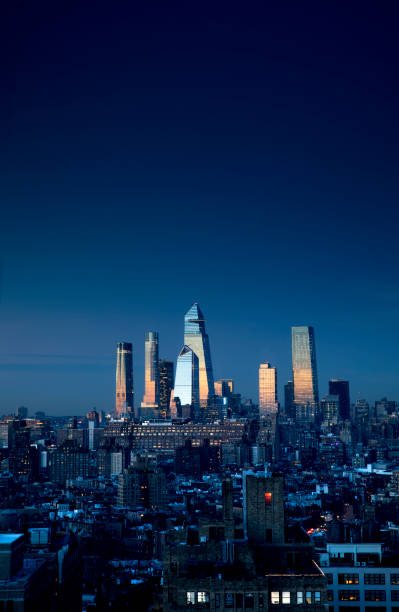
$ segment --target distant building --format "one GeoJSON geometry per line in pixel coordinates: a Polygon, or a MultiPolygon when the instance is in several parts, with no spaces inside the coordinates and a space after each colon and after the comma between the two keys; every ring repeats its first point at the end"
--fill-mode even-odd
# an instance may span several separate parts
{"type": "Polygon", "coordinates": [[[118,418],[125,415],[132,415],[134,412],[134,396],[133,373],[133,351],[131,343],[119,342],[117,346],[116,388],[116,395],[115,412],[118,418]]]}
{"type": "Polygon", "coordinates": [[[26,419],[28,416],[28,408],[23,406],[17,408],[17,417],[21,419],[26,419]]]}
{"type": "Polygon", "coordinates": [[[119,477],[118,492],[118,505],[121,506],[160,509],[165,509],[168,499],[167,500],[166,480],[164,472],[158,467],[155,455],[143,454],[138,454],[135,458],[133,464],[122,472],[119,477]]]}
{"type": "Polygon", "coordinates": [[[168,411],[170,403],[171,394],[173,386],[174,369],[174,365],[172,361],[164,360],[159,360],[159,407],[163,409],[165,413],[168,411]]]}
{"type": "Polygon", "coordinates": [[[322,399],[320,404],[322,420],[324,426],[330,429],[333,425],[337,425],[340,415],[340,399],[338,395],[333,395],[331,394],[326,396],[322,399]]]}
{"type": "Polygon", "coordinates": [[[225,397],[229,397],[230,395],[234,393],[234,381],[231,379],[222,379],[215,381],[214,385],[215,389],[215,394],[219,396],[225,397]]]}
{"type": "Polygon", "coordinates": [[[339,398],[339,415],[341,419],[346,420],[350,419],[350,405],[349,382],[342,379],[331,379],[329,382],[329,395],[337,395],[339,398]]]}
{"type": "Polygon", "coordinates": [[[250,542],[261,544],[269,543],[280,544],[284,543],[285,538],[284,533],[284,483],[283,476],[278,475],[268,476],[260,474],[245,474],[244,504],[245,504],[246,533],[250,542]]]}
{"type": "Polygon", "coordinates": [[[295,419],[295,414],[294,391],[294,385],[293,381],[288,381],[284,387],[284,406],[285,414],[289,417],[295,419]]]}
{"type": "Polygon", "coordinates": [[[206,406],[209,398],[214,395],[214,381],[212,363],[208,336],[205,329],[205,321],[204,316],[197,302],[195,302],[186,313],[184,320],[184,345],[192,350],[195,354],[198,360],[199,380],[199,400],[200,406],[206,406]]]}
{"type": "Polygon", "coordinates": [[[144,418],[154,418],[158,416],[159,402],[159,343],[158,332],[150,331],[145,333],[145,391],[141,405],[141,416],[144,418]]]}
{"type": "Polygon", "coordinates": [[[298,425],[307,425],[314,421],[318,407],[319,400],[315,342],[314,329],[310,326],[297,326],[292,328],[292,361],[294,392],[294,400],[296,411],[296,419],[298,425]]]}
{"type": "Polygon", "coordinates": [[[89,474],[89,453],[88,449],[82,448],[77,445],[76,441],[67,439],[61,447],[50,451],[48,459],[49,465],[50,480],[60,484],[65,485],[67,480],[73,480],[79,477],[87,478],[89,474]]]}
{"type": "Polygon", "coordinates": [[[178,356],[177,361],[174,387],[171,399],[171,417],[181,417],[186,416],[181,411],[184,407],[188,407],[190,412],[187,416],[199,417],[199,361],[197,356],[191,348],[185,345],[182,348],[178,356]]]}
{"type": "Polygon", "coordinates": [[[277,371],[275,367],[271,367],[270,362],[260,364],[259,369],[259,415],[261,419],[268,415],[276,414],[278,410],[277,393],[277,371]]]}

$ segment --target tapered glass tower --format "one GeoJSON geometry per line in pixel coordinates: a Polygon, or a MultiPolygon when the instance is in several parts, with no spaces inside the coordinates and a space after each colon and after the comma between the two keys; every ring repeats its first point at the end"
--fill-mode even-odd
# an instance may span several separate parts
{"type": "Polygon", "coordinates": [[[197,356],[190,347],[184,345],[178,355],[176,369],[175,382],[173,392],[171,399],[171,410],[172,416],[182,416],[177,414],[178,406],[191,406],[191,414],[195,419],[198,415],[199,405],[199,361],[197,356]]]}
{"type": "Polygon", "coordinates": [[[150,331],[145,333],[145,392],[142,403],[142,407],[158,407],[159,403],[159,347],[158,332],[150,331]]]}
{"type": "Polygon", "coordinates": [[[314,329],[310,326],[298,326],[292,328],[292,360],[294,391],[294,401],[298,421],[311,422],[314,418],[317,410],[319,399],[316,360],[316,355],[314,329]]]}
{"type": "Polygon", "coordinates": [[[132,343],[120,342],[117,345],[116,387],[116,393],[115,412],[117,417],[133,413],[134,409],[133,365],[133,360],[132,343]]]}
{"type": "Polygon", "coordinates": [[[268,362],[260,364],[259,369],[259,414],[261,418],[266,416],[276,414],[278,410],[277,393],[277,372],[276,368],[271,366],[268,362]]]}
{"type": "Polygon", "coordinates": [[[198,358],[199,370],[199,398],[200,406],[207,406],[209,397],[214,395],[214,380],[209,343],[209,339],[205,329],[205,320],[198,303],[194,303],[185,315],[184,324],[184,345],[192,350],[198,358]]]}

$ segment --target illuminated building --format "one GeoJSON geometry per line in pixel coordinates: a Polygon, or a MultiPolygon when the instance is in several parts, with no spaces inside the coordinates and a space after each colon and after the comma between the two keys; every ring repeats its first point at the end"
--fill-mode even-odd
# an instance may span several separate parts
{"type": "Polygon", "coordinates": [[[313,327],[303,326],[292,327],[292,360],[294,391],[294,400],[296,411],[296,419],[298,423],[308,424],[314,420],[319,400],[314,330],[313,327]]]}
{"type": "Polygon", "coordinates": [[[338,423],[340,403],[338,395],[326,395],[321,401],[321,410],[323,425],[327,429],[338,423]]]}
{"type": "Polygon", "coordinates": [[[261,418],[271,414],[276,414],[278,410],[277,393],[277,372],[276,368],[270,366],[268,362],[260,364],[259,369],[259,415],[261,418]]]}
{"type": "Polygon", "coordinates": [[[124,415],[133,413],[134,409],[134,398],[133,375],[133,362],[132,343],[121,342],[117,344],[117,356],[116,379],[116,398],[115,411],[118,418],[124,415]]]}
{"type": "Polygon", "coordinates": [[[190,415],[198,418],[199,406],[199,361],[197,356],[191,348],[186,345],[182,347],[177,360],[175,382],[173,392],[171,399],[171,411],[173,415],[179,417],[184,416],[178,413],[180,407],[190,407],[190,415]]]}
{"type": "Polygon", "coordinates": [[[345,380],[339,379],[331,379],[329,382],[329,395],[339,395],[339,414],[342,419],[346,420],[350,418],[350,403],[349,386],[349,382],[345,380]]]}
{"type": "Polygon", "coordinates": [[[215,381],[214,385],[215,391],[215,395],[221,396],[224,397],[228,397],[232,394],[234,393],[234,381],[231,379],[222,379],[215,381]]]}
{"type": "Polygon", "coordinates": [[[158,333],[154,331],[150,331],[145,333],[145,392],[141,406],[141,408],[158,408],[159,404],[159,367],[158,344],[158,333]]]}
{"type": "Polygon", "coordinates": [[[184,345],[192,350],[195,354],[198,360],[199,380],[199,400],[200,406],[206,406],[208,402],[208,398],[214,394],[214,380],[209,343],[209,339],[205,329],[205,320],[198,303],[194,303],[186,313],[184,321],[184,345]]]}
{"type": "Polygon", "coordinates": [[[169,408],[171,393],[173,387],[173,383],[174,365],[172,361],[160,360],[159,363],[159,406],[165,410],[169,408]]]}

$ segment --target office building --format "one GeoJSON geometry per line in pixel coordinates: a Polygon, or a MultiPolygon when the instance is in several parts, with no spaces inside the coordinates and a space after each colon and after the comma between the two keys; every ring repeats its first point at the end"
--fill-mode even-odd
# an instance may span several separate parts
{"type": "Polygon", "coordinates": [[[80,477],[87,478],[89,474],[89,450],[84,448],[79,447],[75,440],[66,440],[60,448],[49,451],[49,469],[50,479],[54,482],[65,485],[67,481],[76,479],[80,477]]]}
{"type": "Polygon", "coordinates": [[[284,533],[284,483],[283,476],[278,475],[266,476],[260,472],[255,474],[244,474],[245,481],[244,500],[245,508],[246,532],[249,541],[258,544],[264,544],[269,543],[280,544],[284,543],[285,538],[284,533]]]}
{"type": "Polygon", "coordinates": [[[121,342],[117,344],[116,389],[116,396],[115,411],[118,418],[134,413],[134,397],[133,374],[133,352],[131,343],[121,342]]]}
{"type": "Polygon", "coordinates": [[[205,320],[198,303],[194,303],[187,312],[184,319],[184,345],[192,350],[195,354],[198,360],[199,382],[199,400],[200,406],[206,406],[210,396],[214,395],[214,381],[209,342],[209,339],[205,329],[205,320]]]}
{"type": "Polygon", "coordinates": [[[183,346],[177,359],[175,382],[173,392],[171,399],[171,413],[172,417],[192,416],[198,419],[199,415],[199,361],[197,356],[191,348],[187,346],[183,346]],[[185,414],[181,413],[184,407],[189,408],[190,412],[185,414]]]}
{"type": "Polygon", "coordinates": [[[234,393],[234,381],[231,379],[222,379],[215,381],[214,386],[215,391],[215,395],[217,395],[223,397],[228,397],[232,394],[234,393]]]}
{"type": "Polygon", "coordinates": [[[329,429],[338,423],[339,418],[340,406],[340,401],[338,395],[326,395],[321,401],[320,405],[321,411],[322,423],[324,428],[329,429]]]}
{"type": "Polygon", "coordinates": [[[172,361],[164,360],[159,360],[159,407],[163,409],[166,413],[168,411],[170,403],[171,392],[173,387],[174,365],[172,361]]]}
{"type": "Polygon", "coordinates": [[[277,393],[277,372],[276,368],[271,366],[268,362],[260,364],[259,369],[259,415],[261,419],[268,415],[276,414],[278,410],[277,393]]]}
{"type": "Polygon", "coordinates": [[[28,416],[28,408],[23,406],[21,406],[17,408],[17,417],[21,419],[26,419],[28,416]]]}
{"type": "Polygon", "coordinates": [[[152,416],[152,410],[143,411],[143,408],[156,409],[159,407],[159,345],[158,332],[150,331],[145,333],[145,392],[141,406],[141,415],[146,417],[148,412],[148,416],[152,416]]]}
{"type": "Polygon", "coordinates": [[[165,509],[168,503],[166,482],[166,478],[162,469],[158,467],[155,455],[145,453],[143,454],[137,454],[132,464],[120,474],[118,486],[118,505],[124,507],[134,507],[160,509],[165,509]]]}
{"type": "Polygon", "coordinates": [[[295,418],[294,390],[294,386],[293,381],[288,381],[284,387],[284,408],[286,416],[290,418],[295,418]]]}
{"type": "Polygon", "coordinates": [[[339,398],[339,415],[341,419],[345,420],[350,419],[350,405],[349,382],[341,379],[331,379],[329,382],[329,395],[337,395],[339,398]]]}
{"type": "Polygon", "coordinates": [[[296,418],[298,425],[307,425],[314,421],[318,407],[319,400],[314,329],[307,326],[297,326],[292,328],[292,361],[294,392],[294,400],[296,412],[296,418]]]}

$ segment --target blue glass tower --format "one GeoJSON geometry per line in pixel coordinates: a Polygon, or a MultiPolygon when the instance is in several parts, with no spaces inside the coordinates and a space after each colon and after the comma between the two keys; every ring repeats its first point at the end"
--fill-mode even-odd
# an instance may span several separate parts
{"type": "Polygon", "coordinates": [[[191,415],[197,418],[199,409],[199,359],[190,347],[184,345],[178,355],[176,368],[175,383],[173,393],[171,400],[171,412],[177,411],[177,401],[182,406],[191,406],[191,415]]]}
{"type": "Polygon", "coordinates": [[[205,320],[202,312],[197,302],[195,302],[186,313],[184,320],[184,345],[193,351],[198,359],[199,375],[199,402],[201,407],[206,407],[210,397],[214,395],[214,380],[209,343],[209,339],[205,329],[205,320]]]}

